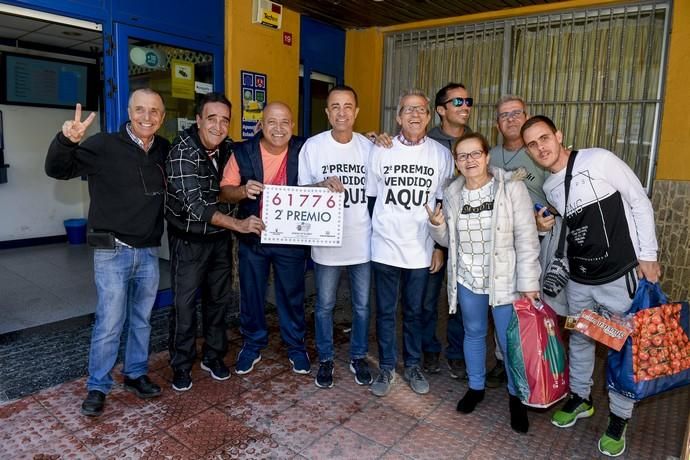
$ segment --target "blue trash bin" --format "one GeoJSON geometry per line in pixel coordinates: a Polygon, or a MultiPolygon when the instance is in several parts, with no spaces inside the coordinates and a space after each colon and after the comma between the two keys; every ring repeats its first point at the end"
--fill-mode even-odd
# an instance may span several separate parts
{"type": "Polygon", "coordinates": [[[64,224],[66,231],[69,244],[75,245],[84,244],[86,243],[87,221],[86,219],[81,218],[79,219],[68,219],[64,221],[64,224]]]}

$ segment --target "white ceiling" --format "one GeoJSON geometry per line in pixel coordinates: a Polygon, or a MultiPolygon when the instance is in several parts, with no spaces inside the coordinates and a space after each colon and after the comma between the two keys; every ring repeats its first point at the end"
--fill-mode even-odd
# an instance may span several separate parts
{"type": "Polygon", "coordinates": [[[98,52],[102,51],[102,33],[95,31],[40,20],[0,13],[0,37],[5,38],[54,46],[79,51],[90,52],[93,47],[97,48],[98,52]]]}

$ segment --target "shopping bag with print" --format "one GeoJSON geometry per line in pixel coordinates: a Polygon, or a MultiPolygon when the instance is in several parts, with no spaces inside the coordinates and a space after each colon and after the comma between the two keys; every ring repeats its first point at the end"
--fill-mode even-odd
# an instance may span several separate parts
{"type": "Polygon", "coordinates": [[[632,305],[628,313],[632,315],[633,331],[620,352],[609,350],[607,368],[607,384],[610,389],[634,400],[639,400],[679,387],[690,384],[690,308],[687,302],[670,303],[658,284],[642,279],[639,283],[632,305]]]}
{"type": "Polygon", "coordinates": [[[558,326],[556,313],[543,301],[533,302],[529,299],[521,299],[513,302],[513,314],[507,332],[507,345],[508,367],[519,397],[524,405],[540,408],[547,408],[568,395],[568,369],[565,350],[558,326]]]}

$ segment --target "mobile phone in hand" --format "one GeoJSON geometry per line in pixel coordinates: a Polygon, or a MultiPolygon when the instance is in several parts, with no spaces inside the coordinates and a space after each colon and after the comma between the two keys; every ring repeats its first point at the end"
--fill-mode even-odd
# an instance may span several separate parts
{"type": "MultiPolygon", "coordinates": [[[[538,212],[543,208],[546,207],[539,203],[536,203],[534,206],[535,211],[538,212]]],[[[544,217],[548,217],[552,215],[549,211],[548,208],[543,214],[544,217]]]]}

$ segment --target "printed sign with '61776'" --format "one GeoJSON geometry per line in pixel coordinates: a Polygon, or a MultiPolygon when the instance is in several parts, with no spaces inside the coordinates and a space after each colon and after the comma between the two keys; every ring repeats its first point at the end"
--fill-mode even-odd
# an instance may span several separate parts
{"type": "Polygon", "coordinates": [[[262,202],[262,218],[266,226],[261,237],[261,243],[272,243],[319,246],[342,246],[342,229],[344,193],[329,192],[326,188],[314,187],[299,187],[266,185],[263,191],[262,202]]]}

